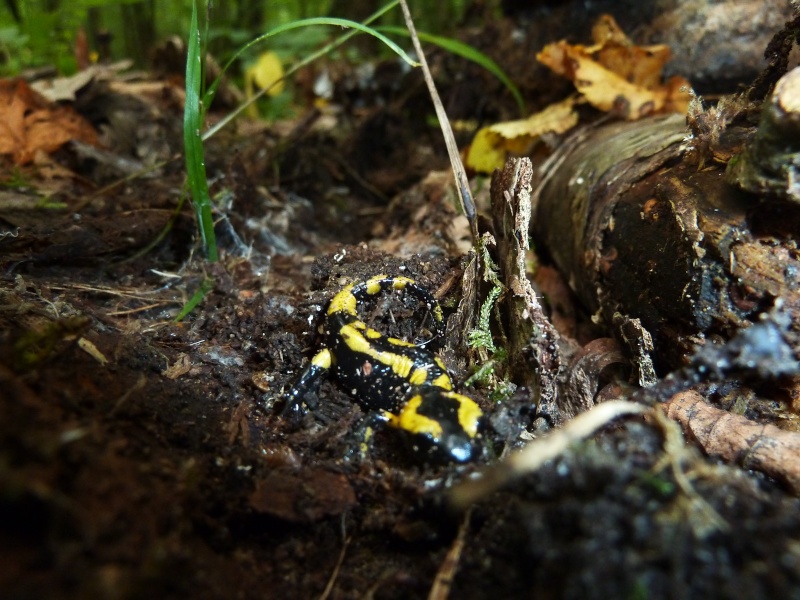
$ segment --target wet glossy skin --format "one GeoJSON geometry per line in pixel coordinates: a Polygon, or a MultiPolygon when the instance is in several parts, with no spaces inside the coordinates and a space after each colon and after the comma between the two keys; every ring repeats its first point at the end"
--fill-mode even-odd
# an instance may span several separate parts
{"type": "Polygon", "coordinates": [[[472,399],[454,392],[451,379],[440,359],[424,348],[409,342],[385,336],[370,328],[357,317],[358,303],[368,297],[390,290],[407,290],[426,302],[432,314],[438,336],[443,322],[441,309],[433,297],[409,278],[379,275],[368,280],[347,286],[332,299],[327,312],[324,331],[325,347],[317,353],[287,395],[288,406],[298,406],[305,395],[317,386],[322,375],[330,370],[344,388],[367,410],[376,411],[389,425],[405,432],[412,437],[414,448],[430,457],[460,462],[470,461],[476,454],[479,428],[483,413],[472,399]]]}

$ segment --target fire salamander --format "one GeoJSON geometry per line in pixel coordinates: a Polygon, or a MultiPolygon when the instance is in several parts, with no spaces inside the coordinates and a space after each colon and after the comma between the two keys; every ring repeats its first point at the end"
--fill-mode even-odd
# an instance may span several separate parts
{"type": "Polygon", "coordinates": [[[436,337],[442,334],[443,316],[438,302],[410,278],[378,275],[368,280],[348,285],[333,297],[328,308],[324,327],[325,347],[316,354],[287,394],[285,411],[299,410],[304,396],[318,386],[321,376],[329,370],[365,410],[376,411],[381,419],[393,427],[410,434],[413,448],[431,458],[464,463],[474,458],[478,450],[477,439],[483,413],[472,399],[453,391],[453,383],[442,361],[420,345],[383,335],[365,324],[357,315],[357,304],[386,290],[407,290],[426,303],[433,316],[436,337]]]}

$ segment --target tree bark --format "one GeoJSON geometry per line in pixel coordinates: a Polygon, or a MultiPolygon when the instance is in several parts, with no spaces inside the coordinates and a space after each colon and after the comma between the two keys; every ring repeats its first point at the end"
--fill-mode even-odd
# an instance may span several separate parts
{"type": "Polygon", "coordinates": [[[796,241],[800,232],[800,207],[787,202],[761,203],[757,197],[725,181],[723,158],[738,153],[753,131],[733,126],[723,131],[709,154],[720,159],[698,170],[698,140],[691,140],[684,117],[675,115],[634,123],[620,123],[584,128],[573,135],[537,171],[533,185],[533,234],[546,248],[584,304],[608,324],[638,320],[653,337],[655,365],[668,370],[683,365],[697,344],[726,338],[752,322],[780,296],[793,318],[793,328],[798,329],[797,309],[800,302],[800,265],[796,241]]]}

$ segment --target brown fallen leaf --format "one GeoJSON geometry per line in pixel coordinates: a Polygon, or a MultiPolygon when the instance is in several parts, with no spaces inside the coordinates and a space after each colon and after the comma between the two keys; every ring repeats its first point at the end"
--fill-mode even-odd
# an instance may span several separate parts
{"type": "Polygon", "coordinates": [[[0,154],[11,155],[15,165],[23,165],[31,162],[39,150],[51,154],[68,141],[76,139],[92,145],[97,145],[97,133],[90,123],[81,116],[70,106],[53,104],[31,89],[24,80],[6,79],[0,81],[0,154]]]}
{"type": "Polygon", "coordinates": [[[602,15],[593,29],[594,45],[587,46],[560,41],[547,45],[537,56],[537,60],[558,74],[570,79],[590,104],[605,112],[613,112],[629,120],[635,120],[648,115],[669,112],[686,112],[690,98],[688,81],[680,77],[673,77],[665,83],[661,83],[661,74],[664,66],[670,57],[670,50],[666,45],[636,46],[631,42],[610,15],[602,15]]]}

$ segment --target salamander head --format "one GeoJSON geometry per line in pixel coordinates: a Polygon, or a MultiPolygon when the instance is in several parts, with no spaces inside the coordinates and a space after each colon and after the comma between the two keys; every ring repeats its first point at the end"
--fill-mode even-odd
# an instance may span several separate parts
{"type": "Polygon", "coordinates": [[[424,454],[433,461],[456,462],[461,463],[471,461],[480,454],[480,446],[478,442],[479,430],[483,415],[482,411],[474,401],[468,397],[433,386],[421,386],[412,391],[410,398],[403,406],[397,415],[389,415],[389,424],[409,434],[414,451],[424,454]]]}

